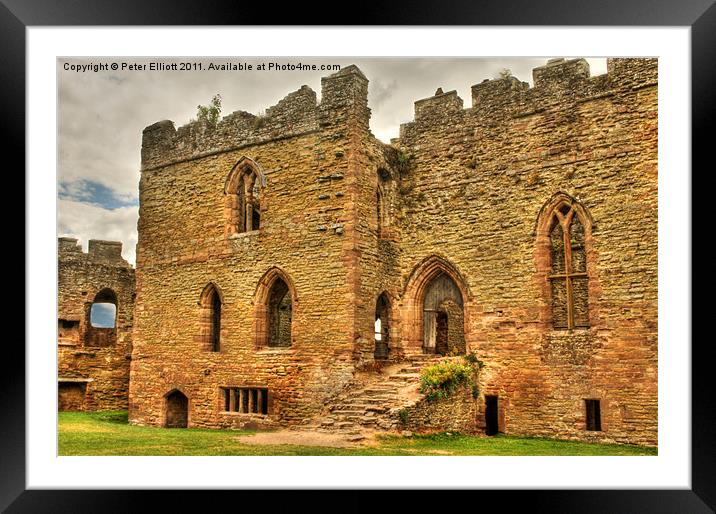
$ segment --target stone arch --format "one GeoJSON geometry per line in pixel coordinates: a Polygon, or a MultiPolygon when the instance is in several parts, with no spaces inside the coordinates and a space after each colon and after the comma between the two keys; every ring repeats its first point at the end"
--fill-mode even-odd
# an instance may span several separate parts
{"type": "Polygon", "coordinates": [[[217,352],[221,350],[221,333],[223,305],[224,304],[223,295],[219,287],[214,282],[209,282],[203,289],[200,295],[198,303],[200,307],[199,334],[198,339],[203,350],[217,352]]]}
{"type": "Polygon", "coordinates": [[[590,232],[595,228],[594,221],[589,211],[580,201],[568,194],[563,192],[557,192],[550,197],[542,206],[539,211],[533,229],[533,235],[539,235],[539,233],[549,230],[548,224],[551,222],[551,214],[561,205],[574,206],[575,210],[579,216],[581,221],[590,232]]]}
{"type": "Polygon", "coordinates": [[[177,387],[164,394],[163,398],[164,428],[187,428],[189,420],[189,397],[177,387]]]}
{"type": "Polygon", "coordinates": [[[243,156],[237,162],[227,176],[225,181],[224,192],[226,197],[225,204],[226,230],[228,236],[238,233],[259,230],[261,223],[261,213],[265,210],[263,190],[267,183],[265,173],[259,164],[251,158],[243,156]]]}
{"type": "Polygon", "coordinates": [[[287,347],[293,345],[293,319],[297,313],[298,299],[293,281],[288,274],[278,267],[273,267],[267,271],[259,281],[254,297],[254,332],[255,344],[256,348],[273,347],[287,347]]]}
{"type": "Polygon", "coordinates": [[[594,223],[591,214],[583,204],[568,194],[559,192],[552,196],[541,208],[535,224],[535,280],[543,299],[543,312],[542,319],[556,329],[570,329],[590,326],[595,318],[596,290],[595,256],[592,234],[594,223]]]}
{"type": "Polygon", "coordinates": [[[467,283],[458,268],[442,256],[434,255],[425,259],[415,267],[408,280],[403,294],[402,315],[403,313],[404,339],[408,350],[413,353],[425,350],[426,317],[424,313],[426,294],[433,281],[438,280],[443,276],[453,284],[456,292],[451,299],[462,309],[462,332],[464,337],[465,327],[469,326],[468,321],[468,313],[465,307],[468,303],[470,295],[467,283]]]}
{"type": "Polygon", "coordinates": [[[84,341],[86,346],[95,347],[102,347],[111,346],[115,344],[117,340],[117,328],[119,320],[119,306],[118,297],[115,291],[108,287],[104,287],[97,292],[92,301],[88,303],[86,308],[85,323],[86,328],[84,341]],[[96,304],[110,304],[114,306],[113,321],[112,326],[108,327],[98,325],[96,326],[92,324],[93,312],[96,304]]]}

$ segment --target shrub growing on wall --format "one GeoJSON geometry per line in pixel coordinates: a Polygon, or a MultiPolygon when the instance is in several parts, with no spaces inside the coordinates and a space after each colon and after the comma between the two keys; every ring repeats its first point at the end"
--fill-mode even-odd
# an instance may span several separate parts
{"type": "Polygon", "coordinates": [[[420,379],[420,392],[426,395],[429,400],[435,400],[440,398],[444,398],[452,394],[455,390],[461,386],[468,385],[472,386],[474,397],[477,390],[477,375],[484,364],[472,354],[470,354],[458,362],[447,360],[422,369],[420,379]]]}

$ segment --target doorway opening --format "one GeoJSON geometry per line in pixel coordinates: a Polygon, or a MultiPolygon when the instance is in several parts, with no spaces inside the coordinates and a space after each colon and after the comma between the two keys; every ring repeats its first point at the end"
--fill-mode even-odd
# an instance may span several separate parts
{"type": "Polygon", "coordinates": [[[182,392],[175,390],[166,396],[166,415],[165,428],[186,428],[188,424],[188,399],[182,392]]]}
{"type": "Polygon", "coordinates": [[[486,426],[485,431],[487,436],[492,436],[498,433],[499,429],[498,418],[498,396],[494,395],[485,395],[485,418],[486,426]]]}

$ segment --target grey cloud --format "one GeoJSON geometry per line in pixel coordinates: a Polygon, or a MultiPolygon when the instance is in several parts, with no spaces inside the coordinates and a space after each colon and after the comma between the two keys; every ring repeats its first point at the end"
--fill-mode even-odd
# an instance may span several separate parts
{"type": "MultiPolygon", "coordinates": [[[[81,184],[83,180],[96,182],[114,190],[118,197],[137,198],[138,192],[141,140],[142,129],[158,120],[171,119],[179,127],[196,115],[196,105],[208,103],[214,94],[220,93],[223,101],[222,116],[239,109],[258,114],[275,104],[289,93],[306,84],[320,95],[321,77],[330,74],[326,71],[248,72],[201,71],[197,72],[142,72],[118,71],[94,73],[76,73],[62,70],[63,60],[58,60],[58,181],[67,184],[81,184]]],[[[484,59],[448,58],[223,58],[190,60],[205,63],[231,60],[256,64],[268,61],[350,65],[357,64],[371,82],[369,102],[372,110],[371,131],[384,142],[398,136],[399,125],[412,120],[415,101],[432,95],[439,86],[445,91],[456,89],[465,102],[465,107],[470,105],[470,86],[492,77],[503,68],[509,68],[520,80],[531,82],[531,69],[545,63],[547,58],[492,58],[484,59]]],[[[115,210],[97,214],[98,223],[84,223],[78,216],[62,213],[68,204],[60,202],[60,217],[67,230],[84,238],[105,237],[113,220],[125,215],[115,210]],[[91,230],[104,231],[104,235],[94,234],[91,230]]],[[[125,251],[129,240],[136,241],[136,218],[133,224],[125,219],[115,233],[125,238],[125,251]]],[[[107,61],[162,62],[181,62],[187,59],[108,58],[107,61]]],[[[595,74],[605,71],[603,60],[590,60],[595,74]]],[[[105,59],[66,59],[74,63],[98,62],[105,59]]],[[[81,208],[72,204],[73,213],[81,208]]]]}

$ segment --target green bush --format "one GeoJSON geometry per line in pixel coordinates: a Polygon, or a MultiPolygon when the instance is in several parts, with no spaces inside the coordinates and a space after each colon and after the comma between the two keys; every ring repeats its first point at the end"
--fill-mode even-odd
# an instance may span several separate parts
{"type": "Polygon", "coordinates": [[[407,410],[405,409],[401,409],[398,413],[401,422],[403,426],[407,426],[409,422],[409,414],[407,410]]]}
{"type": "Polygon", "coordinates": [[[197,105],[197,119],[200,121],[208,121],[210,124],[215,126],[219,120],[221,109],[221,96],[217,93],[212,99],[210,104],[206,106],[202,105],[197,105]]]}
{"type": "Polygon", "coordinates": [[[426,395],[429,400],[434,400],[447,397],[455,391],[459,386],[475,384],[475,376],[478,368],[468,362],[460,362],[444,361],[437,364],[423,368],[420,378],[420,392],[426,395]]]}

